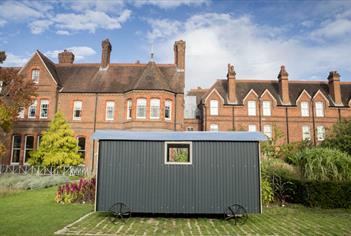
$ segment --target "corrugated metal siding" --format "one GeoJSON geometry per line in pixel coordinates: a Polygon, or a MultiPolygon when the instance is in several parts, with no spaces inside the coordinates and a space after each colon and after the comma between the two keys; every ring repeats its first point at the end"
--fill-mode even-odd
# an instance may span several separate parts
{"type": "Polygon", "coordinates": [[[100,141],[99,151],[97,211],[107,211],[116,202],[125,202],[134,212],[153,213],[190,213],[222,214],[225,208],[231,204],[238,203],[244,206],[250,213],[260,213],[259,158],[258,142],[192,142],[192,165],[170,165],[164,164],[164,141],[100,141]]]}

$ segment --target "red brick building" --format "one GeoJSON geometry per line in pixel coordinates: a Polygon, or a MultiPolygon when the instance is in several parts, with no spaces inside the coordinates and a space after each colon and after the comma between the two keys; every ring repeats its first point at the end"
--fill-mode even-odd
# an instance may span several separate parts
{"type": "Polygon", "coordinates": [[[191,105],[186,106],[184,125],[187,130],[224,131],[238,131],[242,130],[261,131],[271,138],[276,130],[280,130],[284,135],[282,142],[292,142],[307,139],[317,143],[324,139],[326,130],[340,119],[351,119],[351,82],[340,82],[340,75],[335,71],[330,72],[326,80],[322,81],[290,81],[284,66],[281,67],[277,80],[238,80],[233,66],[228,65],[227,80],[217,80],[210,89],[197,88],[189,91],[186,98],[191,101],[191,105]]]}
{"type": "Polygon", "coordinates": [[[158,64],[151,60],[146,64],[137,63],[132,64],[110,63],[112,47],[109,40],[103,40],[101,63],[87,64],[74,64],[74,55],[66,50],[58,55],[59,59],[57,65],[39,51],[36,51],[26,65],[22,67],[19,73],[36,84],[38,96],[34,98],[31,106],[21,109],[8,142],[8,150],[2,164],[23,165],[28,159],[28,152],[37,148],[42,132],[46,130],[55,113],[61,110],[74,130],[87,169],[93,169],[97,148],[91,137],[96,129],[183,131],[184,130],[215,131],[227,131],[242,130],[261,131],[271,137],[276,127],[284,133],[285,142],[300,141],[305,138],[318,142],[324,140],[325,130],[340,119],[351,118],[351,82],[341,82],[338,72],[331,72],[325,81],[290,81],[284,67],[279,71],[278,80],[257,81],[249,80],[238,80],[233,66],[228,65],[227,80],[217,80],[210,89],[192,89],[184,98],[185,68],[185,42],[181,40],[174,43],[174,64],[158,64]]]}
{"type": "Polygon", "coordinates": [[[102,45],[102,56],[101,63],[91,64],[75,64],[73,53],[66,51],[59,53],[59,63],[55,64],[38,50],[19,72],[25,79],[33,81],[37,87],[37,96],[30,107],[21,110],[15,123],[9,146],[8,152],[3,160],[4,164],[25,164],[28,157],[28,152],[37,148],[41,134],[45,130],[57,111],[62,111],[75,133],[86,167],[92,168],[97,150],[96,144],[90,138],[96,129],[150,130],[174,131],[183,130],[184,92],[185,41],[177,41],[174,45],[174,64],[157,64],[152,60],[146,64],[137,63],[131,64],[110,63],[110,54],[113,48],[108,40],[103,40],[102,45]]]}

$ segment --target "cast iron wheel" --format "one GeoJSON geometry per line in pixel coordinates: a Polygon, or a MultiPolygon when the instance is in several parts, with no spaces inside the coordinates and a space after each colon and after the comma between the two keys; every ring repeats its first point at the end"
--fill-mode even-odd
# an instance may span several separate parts
{"type": "Polygon", "coordinates": [[[123,219],[126,218],[130,217],[131,213],[130,208],[125,204],[121,202],[118,202],[113,205],[112,206],[109,210],[110,214],[110,221],[113,223],[115,223],[117,219],[125,220],[123,219]]]}
{"type": "Polygon", "coordinates": [[[245,208],[242,206],[238,204],[234,204],[232,205],[227,207],[225,210],[224,214],[225,220],[229,220],[234,219],[235,225],[238,224],[243,225],[241,224],[245,224],[248,218],[247,212],[245,208]]]}

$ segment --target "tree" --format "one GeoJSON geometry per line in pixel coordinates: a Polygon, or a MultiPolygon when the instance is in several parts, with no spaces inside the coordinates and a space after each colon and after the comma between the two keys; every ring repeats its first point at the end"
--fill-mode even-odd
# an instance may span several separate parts
{"type": "MultiPolygon", "coordinates": [[[[30,105],[32,97],[36,96],[34,84],[30,81],[24,81],[24,78],[18,74],[18,69],[14,68],[6,68],[0,67],[0,157],[4,153],[5,149],[6,138],[7,134],[11,131],[13,123],[17,116],[18,112],[21,107],[25,107],[30,105]]],[[[6,60],[6,56],[5,52],[0,52],[0,63],[2,63],[6,60]]]]}
{"type": "Polygon", "coordinates": [[[332,128],[328,134],[326,138],[321,144],[321,146],[331,148],[337,149],[347,153],[351,156],[351,119],[349,120],[342,120],[335,124],[332,128]]]}
{"type": "Polygon", "coordinates": [[[82,159],[78,153],[77,141],[74,135],[73,131],[70,126],[64,118],[63,112],[57,112],[54,118],[51,122],[48,130],[44,132],[40,143],[39,149],[30,153],[30,158],[28,162],[32,165],[50,166],[57,167],[68,166],[72,166],[78,165],[82,163],[82,159]]]}

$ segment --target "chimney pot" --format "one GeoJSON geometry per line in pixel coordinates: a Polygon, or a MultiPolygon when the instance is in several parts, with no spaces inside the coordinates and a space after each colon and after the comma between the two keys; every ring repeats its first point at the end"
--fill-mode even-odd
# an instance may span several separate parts
{"type": "Polygon", "coordinates": [[[236,88],[236,73],[234,69],[234,65],[228,64],[227,69],[227,84],[228,102],[233,104],[237,103],[236,88]]]}
{"type": "Polygon", "coordinates": [[[279,87],[279,94],[281,98],[283,104],[288,105],[286,104],[290,104],[289,88],[288,75],[289,75],[284,65],[282,65],[280,69],[280,71],[277,77],[278,77],[279,87]]]}
{"type": "Polygon", "coordinates": [[[106,39],[102,41],[102,51],[101,68],[103,69],[107,68],[110,63],[110,55],[112,50],[112,46],[109,40],[110,39],[106,39]]]}
{"type": "Polygon", "coordinates": [[[185,54],[186,42],[182,40],[178,40],[180,41],[176,41],[174,45],[174,62],[177,66],[177,69],[183,70],[184,72],[185,66],[185,54]]]}
{"type": "Polygon", "coordinates": [[[65,49],[64,50],[64,51],[58,54],[59,64],[73,64],[75,57],[73,53],[65,49]]]}

